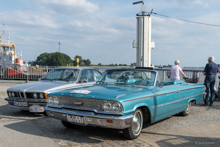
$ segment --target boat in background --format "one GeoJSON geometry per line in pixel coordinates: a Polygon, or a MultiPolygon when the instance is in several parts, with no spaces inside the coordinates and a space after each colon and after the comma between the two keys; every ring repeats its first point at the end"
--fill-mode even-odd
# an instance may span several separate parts
{"type": "MultiPolygon", "coordinates": [[[[1,34],[5,32],[0,32],[0,70],[1,68],[0,72],[1,78],[2,76],[11,77],[11,76],[16,77],[21,75],[25,75],[25,73],[23,72],[27,72],[28,68],[28,64],[27,62],[23,62],[23,60],[21,60],[22,54],[22,52],[16,52],[16,47],[14,42],[10,40],[10,36],[8,33],[8,36],[7,40],[3,39],[2,40],[1,34]]],[[[3,25],[5,24],[1,25],[0,26],[5,26],[3,25]]]]}
{"type": "Polygon", "coordinates": [[[1,36],[0,39],[0,66],[7,67],[20,72],[24,72],[27,71],[28,64],[22,60],[21,61],[22,53],[23,52],[16,52],[16,50],[14,42],[10,40],[10,35],[8,35],[8,39],[6,40],[1,39],[1,36]]]}

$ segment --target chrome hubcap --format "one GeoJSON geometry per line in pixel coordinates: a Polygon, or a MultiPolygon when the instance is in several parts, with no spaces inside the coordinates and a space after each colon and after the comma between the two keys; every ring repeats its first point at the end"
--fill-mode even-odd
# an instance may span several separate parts
{"type": "Polygon", "coordinates": [[[190,104],[188,104],[187,107],[186,112],[188,113],[190,110],[190,104]]]}
{"type": "Polygon", "coordinates": [[[141,117],[139,113],[137,112],[136,112],[133,118],[133,124],[132,125],[133,131],[135,134],[139,132],[141,124],[141,117]]]}

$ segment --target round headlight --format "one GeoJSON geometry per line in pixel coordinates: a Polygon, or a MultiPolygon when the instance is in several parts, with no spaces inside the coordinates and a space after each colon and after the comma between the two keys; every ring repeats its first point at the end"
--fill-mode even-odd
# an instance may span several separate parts
{"type": "Polygon", "coordinates": [[[8,92],[9,97],[13,96],[12,95],[11,92],[8,92]]]}
{"type": "Polygon", "coordinates": [[[48,103],[51,105],[53,105],[54,102],[53,97],[48,97],[48,103]]]}
{"type": "Polygon", "coordinates": [[[12,97],[15,97],[15,95],[13,91],[11,94],[12,97]]]}
{"type": "Polygon", "coordinates": [[[39,96],[42,100],[44,98],[44,94],[42,93],[40,93],[39,96]]]}
{"type": "Polygon", "coordinates": [[[59,105],[59,98],[58,97],[54,97],[53,101],[54,103],[54,105],[59,105]]]}
{"type": "Polygon", "coordinates": [[[37,93],[33,93],[33,97],[36,98],[38,97],[37,93]]]}
{"type": "Polygon", "coordinates": [[[102,107],[104,111],[110,111],[111,107],[111,104],[108,102],[104,102],[102,107]]]}
{"type": "Polygon", "coordinates": [[[112,110],[116,112],[120,112],[121,110],[121,106],[118,102],[114,102],[116,103],[113,103],[112,108],[112,110]]]}

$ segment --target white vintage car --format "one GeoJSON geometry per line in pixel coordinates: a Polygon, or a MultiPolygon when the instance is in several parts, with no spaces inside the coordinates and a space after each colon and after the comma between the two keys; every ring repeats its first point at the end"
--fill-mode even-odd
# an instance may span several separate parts
{"type": "Polygon", "coordinates": [[[65,68],[58,68],[53,70],[43,77],[38,81],[20,85],[12,87],[8,89],[7,90],[8,97],[4,99],[9,103],[10,107],[20,109],[24,111],[28,111],[36,113],[37,112],[43,112],[47,102],[47,94],[53,91],[58,90],[62,90],[72,88],[85,87],[94,85],[101,75],[102,75],[101,72],[93,68],[75,67],[69,67],[65,68]]]}

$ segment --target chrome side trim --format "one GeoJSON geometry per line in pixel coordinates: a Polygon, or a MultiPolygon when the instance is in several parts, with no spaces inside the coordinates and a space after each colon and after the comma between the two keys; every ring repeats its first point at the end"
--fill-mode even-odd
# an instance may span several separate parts
{"type": "Polygon", "coordinates": [[[180,91],[184,91],[187,90],[200,88],[204,88],[206,86],[201,86],[199,87],[189,88],[180,90],[180,91]]]}
{"type": "Polygon", "coordinates": [[[170,92],[169,92],[157,94],[157,96],[163,95],[167,94],[174,93],[178,92],[178,90],[170,92]]]}
{"type": "Polygon", "coordinates": [[[122,101],[120,102],[126,102],[136,100],[147,98],[157,96],[157,94],[153,94],[155,95],[151,95],[143,97],[136,98],[122,101]]]}
{"type": "Polygon", "coordinates": [[[155,94],[148,96],[136,98],[122,101],[120,102],[126,102],[136,100],[142,99],[150,97],[158,96],[168,94],[182,91],[194,89],[200,88],[204,88],[204,86],[200,86],[202,87],[187,88],[187,89],[178,90],[170,92],[161,93],[159,94],[155,94]]]}
{"type": "Polygon", "coordinates": [[[201,95],[205,94],[203,93],[205,92],[195,95],[187,97],[177,100],[170,102],[159,105],[156,107],[159,107],[167,105],[181,101],[187,99],[201,95]]]}

